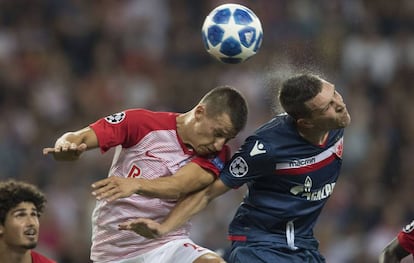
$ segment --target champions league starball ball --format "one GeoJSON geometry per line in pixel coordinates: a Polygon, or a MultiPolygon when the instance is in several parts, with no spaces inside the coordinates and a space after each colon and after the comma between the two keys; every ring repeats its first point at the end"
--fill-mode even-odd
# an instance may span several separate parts
{"type": "Polygon", "coordinates": [[[213,9],[205,19],[202,28],[202,36],[206,50],[216,59],[224,63],[235,64],[240,63],[248,59],[257,53],[262,43],[263,32],[260,20],[249,8],[239,4],[224,4],[213,9]]]}

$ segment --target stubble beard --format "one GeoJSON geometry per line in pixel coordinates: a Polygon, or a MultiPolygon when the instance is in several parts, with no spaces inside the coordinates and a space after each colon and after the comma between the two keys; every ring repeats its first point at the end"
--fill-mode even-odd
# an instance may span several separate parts
{"type": "Polygon", "coordinates": [[[350,123],[351,122],[351,118],[348,112],[347,112],[343,118],[341,122],[342,126],[342,128],[343,128],[347,127],[350,123]]]}
{"type": "Polygon", "coordinates": [[[37,244],[37,241],[32,241],[34,242],[29,242],[31,243],[21,245],[22,248],[27,249],[32,249],[36,248],[37,244]]]}

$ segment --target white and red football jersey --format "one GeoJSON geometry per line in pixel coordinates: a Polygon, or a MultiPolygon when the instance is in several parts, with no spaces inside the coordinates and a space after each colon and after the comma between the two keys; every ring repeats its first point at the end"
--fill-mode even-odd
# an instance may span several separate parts
{"type": "MultiPolygon", "coordinates": [[[[194,152],[185,146],[178,136],[176,128],[176,121],[177,113],[165,112],[154,112],[142,109],[131,109],[102,118],[89,126],[96,132],[100,148],[104,152],[115,146],[116,148],[108,176],[133,177],[137,178],[154,179],[160,177],[170,176],[187,163],[192,161],[218,175],[229,155],[229,147],[224,147],[217,157],[210,159],[195,156],[194,152]]],[[[158,239],[146,239],[131,231],[122,231],[117,229],[119,224],[138,217],[150,218],[161,222],[176,204],[176,200],[169,200],[154,198],[149,198],[135,194],[130,197],[117,200],[109,203],[105,201],[98,201],[92,215],[92,237],[91,260],[101,262],[109,262],[134,257],[156,248],[172,240],[189,237],[189,223],[178,229],[158,239]]]]}

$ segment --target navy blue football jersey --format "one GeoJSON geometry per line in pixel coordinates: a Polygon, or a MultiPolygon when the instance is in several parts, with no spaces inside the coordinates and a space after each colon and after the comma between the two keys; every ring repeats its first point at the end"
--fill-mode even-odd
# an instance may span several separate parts
{"type": "Polygon", "coordinates": [[[266,241],[278,243],[283,247],[295,250],[299,247],[306,248],[315,248],[319,244],[313,235],[313,228],[324,205],[333,191],[339,174],[342,162],[343,140],[343,129],[334,130],[330,132],[326,141],[323,145],[313,145],[300,136],[292,118],[285,114],[276,117],[258,129],[252,136],[248,137],[244,143],[220,174],[220,178],[227,187],[237,188],[246,183],[249,188],[243,202],[238,209],[229,227],[229,239],[236,241],[266,241]]]}

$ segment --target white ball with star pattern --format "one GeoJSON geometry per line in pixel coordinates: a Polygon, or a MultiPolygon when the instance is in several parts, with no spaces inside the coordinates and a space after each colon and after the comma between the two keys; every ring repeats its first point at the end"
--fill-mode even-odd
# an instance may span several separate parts
{"type": "Polygon", "coordinates": [[[235,64],[240,63],[250,58],[257,53],[261,45],[263,36],[263,32],[260,20],[253,11],[243,5],[237,4],[224,4],[213,9],[205,19],[202,28],[202,36],[206,50],[216,59],[224,63],[235,64]]]}

